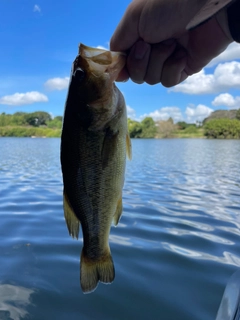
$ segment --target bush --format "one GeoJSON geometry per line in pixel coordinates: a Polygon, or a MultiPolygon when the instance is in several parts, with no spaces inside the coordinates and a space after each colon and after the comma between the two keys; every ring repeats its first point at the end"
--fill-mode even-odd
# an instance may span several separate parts
{"type": "Polygon", "coordinates": [[[186,128],[184,131],[184,133],[190,134],[194,134],[198,132],[198,128],[196,126],[192,125],[191,125],[187,127],[186,128]]]}
{"type": "Polygon", "coordinates": [[[61,135],[62,123],[63,117],[59,116],[55,117],[52,121],[51,115],[46,112],[39,111],[37,112],[29,113],[21,112],[17,112],[13,114],[8,114],[4,113],[0,114],[0,136],[5,137],[28,137],[35,136],[40,137],[44,136],[49,137],[60,137],[61,135]]]}
{"type": "Polygon", "coordinates": [[[238,109],[236,115],[236,119],[239,120],[240,120],[240,109],[238,109]]]}
{"type": "Polygon", "coordinates": [[[140,137],[143,138],[155,138],[157,131],[156,125],[154,121],[151,117],[147,117],[143,119],[141,123],[142,131],[140,137]]]}
{"type": "Polygon", "coordinates": [[[128,129],[130,137],[131,138],[140,138],[141,136],[142,131],[142,127],[140,123],[131,119],[128,119],[128,129]]]}
{"type": "Polygon", "coordinates": [[[240,138],[240,121],[235,119],[214,119],[207,122],[204,126],[204,133],[207,137],[212,138],[240,138]]]}
{"type": "Polygon", "coordinates": [[[61,130],[59,129],[37,128],[31,127],[11,127],[3,126],[5,127],[0,127],[0,137],[30,137],[34,136],[39,137],[60,137],[61,135],[61,130]]]}

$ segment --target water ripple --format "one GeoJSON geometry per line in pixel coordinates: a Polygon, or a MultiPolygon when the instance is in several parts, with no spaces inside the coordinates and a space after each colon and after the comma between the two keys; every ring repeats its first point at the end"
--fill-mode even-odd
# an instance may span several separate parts
{"type": "Polygon", "coordinates": [[[28,139],[0,138],[1,155],[0,160],[0,219],[1,223],[0,238],[0,318],[27,319],[96,319],[147,319],[214,320],[226,282],[235,269],[240,267],[240,178],[240,146],[239,141],[183,140],[133,140],[133,160],[127,163],[126,181],[123,192],[123,214],[117,228],[112,228],[109,240],[116,271],[116,278],[111,286],[100,285],[92,295],[82,295],[79,284],[79,263],[82,244],[82,237],[77,241],[69,237],[63,216],[62,201],[62,180],[59,159],[60,139],[28,139]]]}

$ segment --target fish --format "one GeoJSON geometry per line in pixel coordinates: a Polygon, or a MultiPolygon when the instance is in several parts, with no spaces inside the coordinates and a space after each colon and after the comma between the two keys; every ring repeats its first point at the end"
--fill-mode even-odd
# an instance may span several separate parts
{"type": "Polygon", "coordinates": [[[80,227],[81,226],[83,237],[83,246],[80,261],[80,282],[83,293],[89,293],[95,290],[99,282],[107,284],[113,282],[115,275],[114,265],[109,244],[109,235],[112,222],[116,227],[123,211],[122,199],[126,162],[127,156],[130,160],[132,156],[130,136],[128,132],[126,104],[123,95],[117,87],[115,81],[119,73],[126,63],[126,54],[119,52],[113,52],[80,44],[78,54],[73,63],[65,106],[61,139],[61,162],[63,182],[63,205],[65,219],[69,233],[72,237],[78,239],[80,227]]]}

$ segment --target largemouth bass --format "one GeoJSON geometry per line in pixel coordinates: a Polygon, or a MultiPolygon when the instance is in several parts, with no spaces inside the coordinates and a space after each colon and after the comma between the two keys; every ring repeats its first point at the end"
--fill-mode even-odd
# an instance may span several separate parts
{"type": "Polygon", "coordinates": [[[122,94],[116,86],[114,82],[125,63],[126,58],[124,54],[90,47],[80,44],[78,55],[73,63],[65,109],[61,141],[61,160],[64,189],[64,214],[69,232],[72,237],[78,238],[80,225],[83,233],[83,247],[81,255],[80,272],[80,280],[82,289],[85,293],[93,291],[99,282],[110,283],[114,280],[115,272],[109,246],[109,234],[112,222],[117,225],[122,213],[122,190],[124,182],[126,155],[131,159],[131,144],[127,127],[126,105],[122,94]]]}

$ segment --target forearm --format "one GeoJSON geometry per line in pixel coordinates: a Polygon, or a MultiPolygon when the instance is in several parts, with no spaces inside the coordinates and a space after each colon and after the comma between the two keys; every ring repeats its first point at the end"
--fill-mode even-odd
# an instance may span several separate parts
{"type": "Polygon", "coordinates": [[[236,1],[234,1],[227,9],[227,14],[229,31],[233,40],[239,43],[240,43],[240,1],[238,0],[236,1]]]}
{"type": "Polygon", "coordinates": [[[195,27],[204,22],[208,19],[212,17],[218,12],[232,2],[232,0],[207,0],[205,3],[197,13],[190,21],[187,26],[187,29],[191,29],[191,28],[195,27]]]}
{"type": "Polygon", "coordinates": [[[215,15],[218,22],[222,29],[226,35],[231,41],[235,41],[240,43],[240,0],[207,0],[205,4],[187,25],[187,30],[197,26],[205,21],[215,15]]]}

